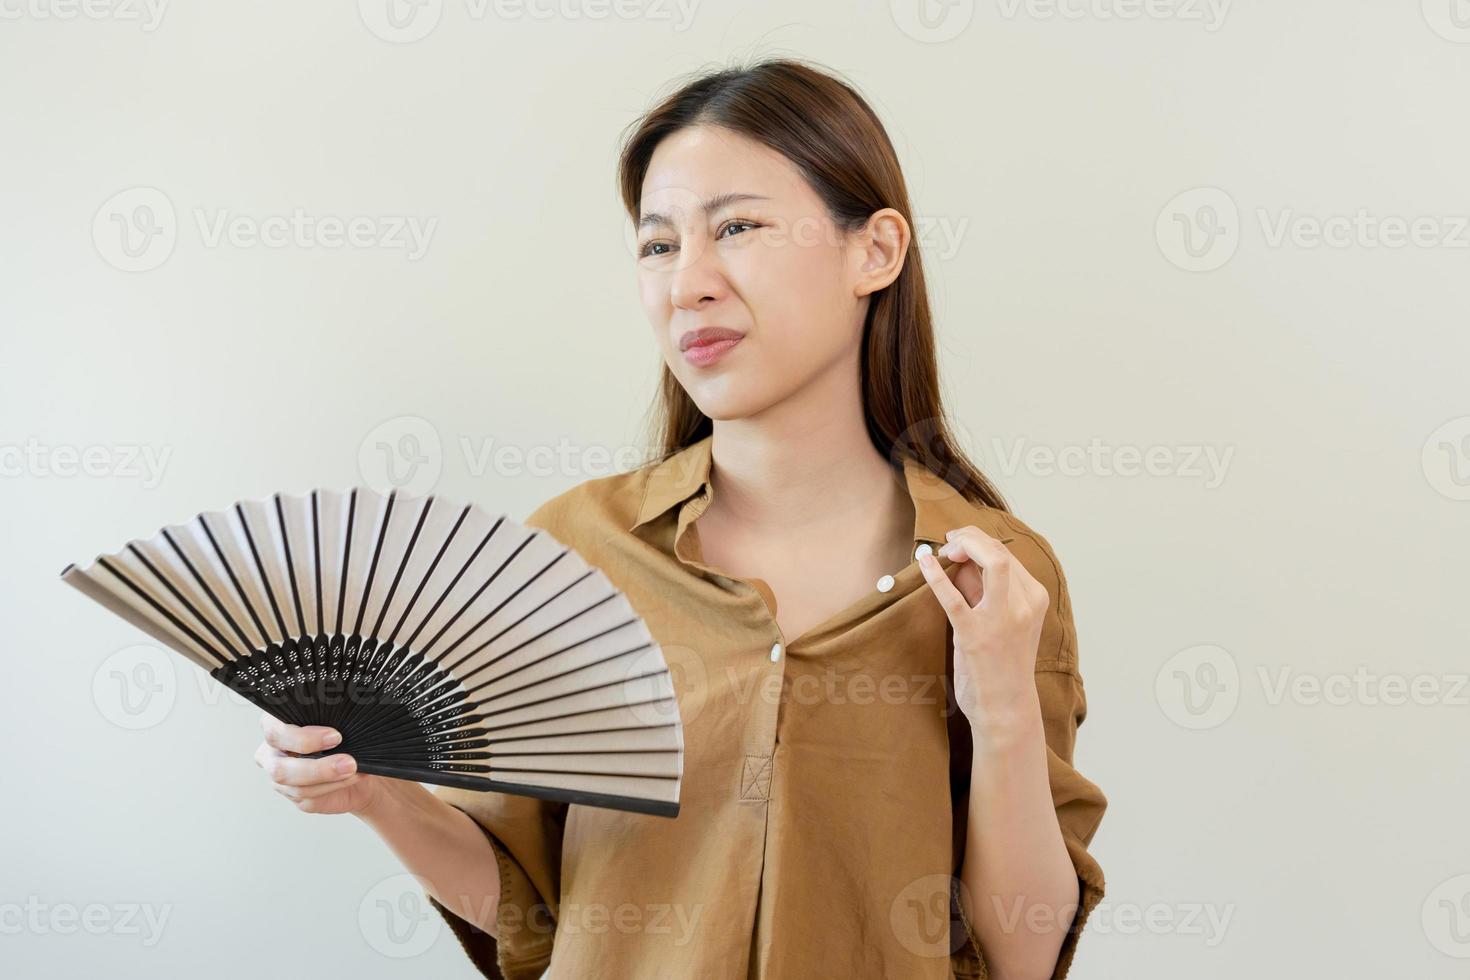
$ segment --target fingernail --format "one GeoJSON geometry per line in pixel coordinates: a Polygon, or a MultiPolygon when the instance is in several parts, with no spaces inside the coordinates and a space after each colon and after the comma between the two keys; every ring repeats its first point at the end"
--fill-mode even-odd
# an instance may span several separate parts
{"type": "Polygon", "coordinates": [[[333,731],[324,736],[323,741],[323,746],[329,748],[338,744],[342,741],[342,737],[339,732],[333,731]]]}
{"type": "Polygon", "coordinates": [[[948,539],[952,538],[955,532],[954,530],[947,530],[946,533],[946,538],[948,539]]]}
{"type": "Polygon", "coordinates": [[[919,559],[920,566],[926,569],[930,567],[934,560],[933,556],[928,552],[924,552],[920,554],[919,559]]]}
{"type": "Polygon", "coordinates": [[[355,768],[355,762],[352,757],[347,756],[338,760],[335,766],[336,771],[344,775],[349,773],[355,768]]]}

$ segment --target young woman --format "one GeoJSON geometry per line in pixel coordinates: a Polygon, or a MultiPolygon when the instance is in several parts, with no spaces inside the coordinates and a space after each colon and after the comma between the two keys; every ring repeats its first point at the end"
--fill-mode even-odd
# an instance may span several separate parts
{"type": "Polygon", "coordinates": [[[629,134],[620,162],[621,196],[637,230],[637,283],[664,365],[656,427],[664,458],[631,472],[588,481],[546,502],[528,519],[605,571],[646,619],[674,673],[686,748],[680,815],[667,818],[356,775],[350,757],[295,758],[334,745],[333,731],[286,726],[267,715],[258,760],[280,792],[305,812],[358,814],[418,877],[486,977],[848,978],[1059,978],[1067,972],[1084,919],[1103,894],[1103,873],[1087,850],[1107,801],[1072,765],[1075,734],[1086,709],[1066,580],[1047,541],[1011,514],[993,487],[954,447],[940,401],[933,331],[907,190],[893,148],[873,111],[849,85],[802,62],[775,60],[697,77],[649,112],[629,134]]]}

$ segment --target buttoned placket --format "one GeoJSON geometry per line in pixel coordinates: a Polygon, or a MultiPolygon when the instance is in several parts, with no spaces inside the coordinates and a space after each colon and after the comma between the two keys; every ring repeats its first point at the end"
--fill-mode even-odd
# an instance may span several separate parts
{"type": "MultiPolygon", "coordinates": [[[[697,529],[692,527],[713,501],[707,482],[679,508],[674,540],[674,552],[677,560],[717,581],[737,583],[762,601],[771,645],[766,655],[766,669],[779,678],[780,690],[784,690],[786,665],[793,649],[776,619],[777,602],[773,592],[763,579],[732,576],[704,562],[697,529]]],[[[754,746],[747,745],[739,790],[741,800],[768,801],[771,773],[779,731],[780,697],[773,702],[761,697],[758,704],[759,739],[754,746]]],[[[918,578],[917,586],[922,586],[922,571],[916,563],[920,553],[935,553],[938,540],[916,536],[913,540],[913,559],[895,574],[885,574],[874,587],[880,598],[875,601],[871,592],[833,615],[819,627],[837,617],[861,612],[866,603],[880,601],[884,606],[911,593],[909,578],[918,578]],[[904,586],[896,595],[889,595],[901,580],[904,586]]],[[[941,568],[947,568],[950,560],[941,556],[941,568]]]]}
{"type": "MultiPolygon", "coordinates": [[[[691,527],[711,503],[711,492],[707,483],[679,508],[674,540],[674,551],[677,561],[718,581],[736,583],[760,599],[765,612],[764,619],[771,644],[768,650],[762,650],[765,675],[760,679],[765,683],[784,685],[786,668],[786,639],[775,618],[775,596],[763,580],[734,577],[705,563],[696,530],[690,535],[691,527]]],[[[737,792],[741,802],[766,803],[769,797],[779,718],[780,698],[774,701],[758,695],[755,707],[755,731],[748,734],[737,792]]]]}

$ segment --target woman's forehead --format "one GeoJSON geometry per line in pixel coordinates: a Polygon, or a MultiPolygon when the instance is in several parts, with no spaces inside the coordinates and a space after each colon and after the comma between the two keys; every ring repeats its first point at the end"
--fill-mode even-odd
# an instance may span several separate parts
{"type": "Polygon", "coordinates": [[[773,204],[798,200],[805,183],[792,163],[778,152],[738,134],[709,127],[692,127],[674,134],[661,143],[651,159],[642,183],[641,196],[642,209],[668,213],[671,209],[699,207],[706,201],[723,194],[758,195],[766,200],[748,202],[773,204]]]}

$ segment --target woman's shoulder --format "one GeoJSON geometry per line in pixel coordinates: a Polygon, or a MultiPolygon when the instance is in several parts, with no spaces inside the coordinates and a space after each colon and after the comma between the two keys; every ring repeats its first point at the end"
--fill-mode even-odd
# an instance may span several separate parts
{"type": "Polygon", "coordinates": [[[642,497],[649,466],[645,465],[635,469],[585,480],[547,499],[532,511],[523,523],[527,526],[543,530],[570,547],[580,550],[590,542],[603,541],[620,532],[627,532],[633,523],[642,497]]]}
{"type": "Polygon", "coordinates": [[[1053,663],[1066,667],[1075,667],[1075,637],[1072,627],[1071,599],[1066,576],[1055,549],[1047,537],[1012,512],[965,500],[954,515],[959,525],[970,524],[1003,543],[1005,547],[1047,591],[1050,600],[1047,616],[1049,637],[1042,647],[1050,649],[1050,657],[1039,657],[1039,665],[1053,663]]]}
{"type": "Polygon", "coordinates": [[[1055,590],[1062,582],[1061,564],[1051,542],[1040,532],[1013,513],[986,507],[984,510],[994,512],[997,531],[992,533],[1003,539],[1009,539],[1007,547],[1038,580],[1049,587],[1055,599],[1055,590]]]}
{"type": "Polygon", "coordinates": [[[942,541],[946,531],[972,525],[991,537],[1001,541],[1056,598],[1061,585],[1060,563],[1050,542],[1044,535],[1012,512],[974,499],[941,476],[909,457],[904,463],[907,487],[915,507],[917,537],[942,541]]]}
{"type": "Polygon", "coordinates": [[[1061,565],[1054,548],[1048,538],[1013,512],[969,499],[950,486],[937,480],[911,485],[911,491],[921,494],[916,502],[922,532],[940,537],[949,529],[971,526],[1002,542],[1039,582],[1047,586],[1054,599],[1062,584],[1061,565]]]}

